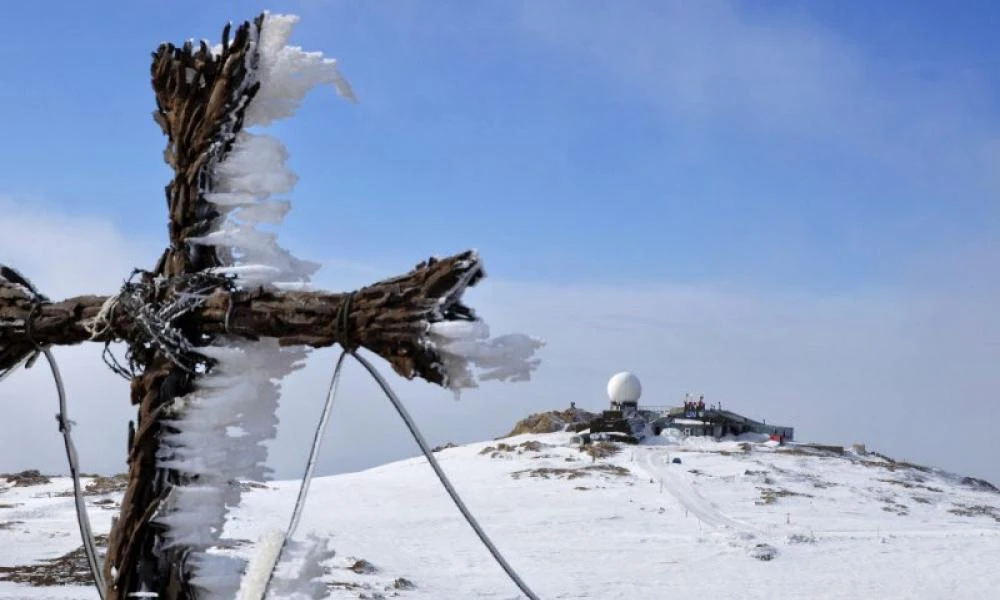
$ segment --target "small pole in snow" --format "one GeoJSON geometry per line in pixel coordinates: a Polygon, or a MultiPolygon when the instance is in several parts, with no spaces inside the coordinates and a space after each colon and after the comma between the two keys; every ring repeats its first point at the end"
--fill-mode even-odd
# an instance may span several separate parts
{"type": "Polygon", "coordinates": [[[790,524],[790,512],[789,512],[787,513],[786,514],[786,524],[790,524]]]}

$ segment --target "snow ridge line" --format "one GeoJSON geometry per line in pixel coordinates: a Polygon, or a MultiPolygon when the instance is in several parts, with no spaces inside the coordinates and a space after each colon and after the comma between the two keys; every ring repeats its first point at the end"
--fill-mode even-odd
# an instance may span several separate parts
{"type": "Polygon", "coordinates": [[[696,490],[668,467],[666,461],[668,457],[667,453],[662,451],[642,452],[642,466],[651,476],[660,478],[664,485],[664,489],[674,497],[677,502],[711,527],[731,529],[738,532],[759,535],[761,531],[748,524],[728,516],[717,509],[696,490]]]}

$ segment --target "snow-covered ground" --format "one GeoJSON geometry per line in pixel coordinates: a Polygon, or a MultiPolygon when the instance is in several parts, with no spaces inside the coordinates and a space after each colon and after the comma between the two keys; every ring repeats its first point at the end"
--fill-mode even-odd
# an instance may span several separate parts
{"type": "MultiPolygon", "coordinates": [[[[613,456],[595,458],[571,444],[569,433],[522,436],[443,450],[436,455],[469,506],[513,566],[542,599],[769,598],[784,594],[805,598],[986,599],[1000,597],[1000,494],[961,477],[869,456],[823,454],[795,446],[779,448],[763,443],[713,442],[698,438],[656,445],[626,446],[613,456]]],[[[397,597],[424,600],[521,597],[450,503],[424,458],[398,462],[361,472],[317,479],[313,484],[299,533],[328,536],[337,553],[325,577],[331,585],[331,598],[397,597]]],[[[25,572],[27,566],[65,555],[79,546],[68,478],[41,485],[14,487],[0,483],[0,580],[25,572]]],[[[287,524],[298,482],[279,482],[251,488],[225,528],[234,552],[249,557],[261,533],[287,524]]],[[[0,598],[96,598],[94,591],[79,585],[34,586],[0,581],[0,598]]],[[[119,493],[89,496],[95,531],[107,532],[119,493]]]]}

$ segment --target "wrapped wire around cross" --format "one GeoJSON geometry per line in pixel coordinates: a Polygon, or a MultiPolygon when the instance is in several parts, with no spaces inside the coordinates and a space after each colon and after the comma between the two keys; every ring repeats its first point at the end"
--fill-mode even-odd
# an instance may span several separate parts
{"type": "Polygon", "coordinates": [[[129,343],[124,365],[110,351],[110,342],[106,342],[103,357],[109,368],[123,378],[132,379],[145,365],[145,357],[153,350],[159,350],[175,365],[187,372],[192,373],[206,370],[214,361],[196,351],[194,346],[175,324],[183,317],[203,304],[210,294],[220,289],[231,292],[235,290],[234,277],[202,273],[184,274],[167,279],[136,268],[117,295],[109,297],[98,316],[89,326],[91,334],[95,337],[112,323],[117,314],[124,314],[136,325],[134,339],[129,343]]]}

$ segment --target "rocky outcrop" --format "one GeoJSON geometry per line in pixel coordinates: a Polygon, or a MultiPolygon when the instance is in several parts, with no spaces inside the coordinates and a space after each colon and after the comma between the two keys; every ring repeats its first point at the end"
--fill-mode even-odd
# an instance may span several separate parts
{"type": "Polygon", "coordinates": [[[598,415],[585,410],[573,408],[560,411],[550,411],[533,414],[519,421],[509,433],[501,437],[509,437],[517,435],[533,433],[535,434],[548,433],[559,431],[572,431],[577,432],[588,428],[591,421],[598,415]]]}

